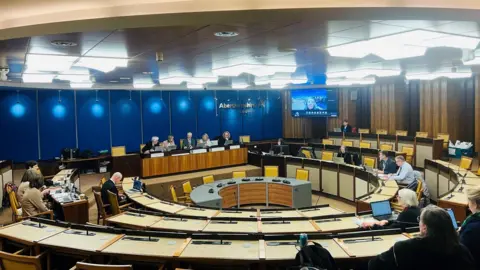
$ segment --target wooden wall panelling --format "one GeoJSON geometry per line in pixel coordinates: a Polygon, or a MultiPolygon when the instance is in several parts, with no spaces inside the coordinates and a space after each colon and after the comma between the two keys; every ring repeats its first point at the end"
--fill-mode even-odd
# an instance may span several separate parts
{"type": "Polygon", "coordinates": [[[303,117],[301,118],[296,118],[291,116],[291,94],[289,90],[285,90],[282,96],[283,122],[283,138],[311,138],[312,123],[312,119],[303,117]]]}
{"type": "Polygon", "coordinates": [[[356,102],[351,100],[351,93],[358,90],[356,89],[345,88],[341,88],[337,90],[338,96],[338,117],[332,117],[328,118],[328,130],[332,132],[334,128],[338,128],[343,124],[343,120],[347,119],[352,127],[357,127],[356,120],[357,116],[356,107],[356,102]]]}

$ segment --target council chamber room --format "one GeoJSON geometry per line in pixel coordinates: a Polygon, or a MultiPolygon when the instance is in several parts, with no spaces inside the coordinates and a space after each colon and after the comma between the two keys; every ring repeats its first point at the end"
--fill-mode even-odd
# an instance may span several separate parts
{"type": "Polygon", "coordinates": [[[480,99],[480,5],[479,1],[372,1],[286,1],[138,0],[86,1],[37,0],[34,5],[28,1],[0,0],[0,5],[0,53],[0,196],[0,270],[103,270],[152,269],[313,270],[355,270],[480,269],[480,99]]]}

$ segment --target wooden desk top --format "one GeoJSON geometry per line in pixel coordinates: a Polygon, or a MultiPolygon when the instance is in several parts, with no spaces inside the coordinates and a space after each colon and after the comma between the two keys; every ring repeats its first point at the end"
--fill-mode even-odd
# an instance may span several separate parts
{"type": "Polygon", "coordinates": [[[264,223],[269,221],[264,219],[261,223],[260,228],[261,228],[261,232],[265,234],[272,233],[299,233],[318,232],[309,220],[305,220],[285,221],[288,223],[272,224],[266,224],[264,223]]]}
{"type": "MultiPolygon", "coordinates": [[[[153,237],[150,239],[158,239],[158,242],[149,241],[129,240],[127,235],[122,237],[122,238],[106,248],[101,252],[103,253],[123,255],[153,256],[166,257],[172,257],[176,251],[181,247],[185,240],[180,238],[159,238],[153,237]]],[[[133,236],[140,238],[148,239],[148,237],[143,237],[133,236]]]]}
{"type": "Polygon", "coordinates": [[[355,223],[356,217],[343,217],[341,218],[337,218],[336,220],[332,219],[315,220],[314,222],[315,222],[320,229],[321,231],[328,232],[342,231],[347,230],[351,230],[358,229],[358,225],[355,223]]]}
{"type": "Polygon", "coordinates": [[[466,195],[464,194],[466,193],[451,192],[441,198],[439,199],[442,201],[459,204],[462,205],[466,205],[468,204],[468,200],[466,195]],[[450,197],[451,194],[453,194],[453,197],[450,197]]]}
{"type": "MultiPolygon", "coordinates": [[[[200,244],[193,244],[197,240],[194,239],[189,243],[180,256],[180,258],[224,259],[233,260],[259,260],[259,241],[257,241],[224,240],[232,243],[229,245],[222,245],[200,244]]],[[[217,241],[215,240],[199,240],[202,241],[217,241]]]]}
{"type": "Polygon", "coordinates": [[[116,224],[132,226],[139,227],[148,227],[159,221],[163,217],[155,216],[151,215],[141,214],[141,216],[132,216],[128,214],[130,212],[125,212],[118,215],[107,218],[108,223],[116,223],[116,224]]]}
{"type": "Polygon", "coordinates": [[[39,223],[28,221],[25,221],[17,223],[11,225],[0,228],[0,237],[9,239],[13,241],[26,242],[37,242],[48,237],[50,237],[59,233],[63,232],[66,228],[44,224],[42,223],[43,228],[33,227],[34,226],[23,225],[23,223],[33,224],[37,224],[39,223]]]}
{"type": "Polygon", "coordinates": [[[83,251],[94,252],[101,251],[102,247],[110,242],[114,240],[121,235],[105,233],[97,232],[92,232],[96,235],[91,236],[71,234],[65,233],[73,231],[86,233],[84,230],[73,230],[69,229],[39,242],[43,245],[54,247],[58,247],[68,249],[73,249],[83,251]]]}
{"type": "Polygon", "coordinates": [[[207,224],[208,222],[207,220],[191,219],[184,219],[180,220],[180,218],[168,219],[169,218],[164,218],[151,225],[150,228],[155,229],[173,230],[186,231],[194,231],[199,232],[203,230],[207,224]]]}
{"type": "MultiPolygon", "coordinates": [[[[223,232],[234,233],[232,232],[239,233],[257,233],[258,231],[258,223],[255,221],[236,221],[236,224],[228,223],[227,224],[217,223],[215,222],[220,222],[218,221],[210,221],[207,226],[203,229],[203,232],[223,232]]],[[[227,222],[229,221],[219,221],[221,222],[227,222]]]]}
{"type": "Polygon", "coordinates": [[[351,243],[345,243],[345,240],[360,239],[371,239],[371,236],[365,237],[358,237],[352,238],[338,239],[338,241],[342,246],[348,254],[357,257],[371,257],[376,256],[386,251],[392,247],[396,242],[406,240],[409,238],[401,234],[396,234],[394,235],[390,235],[376,236],[376,238],[381,238],[381,241],[374,241],[351,243]]]}
{"type": "MultiPolygon", "coordinates": [[[[282,240],[280,241],[265,241],[265,248],[266,260],[294,260],[296,255],[298,252],[297,246],[293,245],[276,245],[276,243],[289,242],[287,243],[295,242],[295,240],[282,240]]],[[[326,240],[312,240],[320,244],[329,251],[332,256],[336,259],[343,258],[349,258],[348,254],[332,239],[326,240]]]]}
{"type": "Polygon", "coordinates": [[[379,187],[375,192],[375,194],[385,195],[386,196],[393,197],[398,191],[398,187],[389,187],[383,186],[385,187],[379,187]]]}
{"type": "Polygon", "coordinates": [[[218,210],[209,209],[195,208],[184,208],[184,209],[176,213],[177,214],[182,215],[195,216],[208,217],[212,217],[216,215],[218,211],[218,210]]]}
{"type": "Polygon", "coordinates": [[[260,213],[260,217],[283,217],[281,218],[290,217],[302,217],[302,215],[298,212],[295,210],[277,210],[273,209],[271,210],[265,211],[261,211],[260,213]]]}
{"type": "Polygon", "coordinates": [[[249,211],[240,211],[236,212],[232,211],[219,211],[219,213],[215,216],[218,217],[233,217],[238,218],[236,217],[244,218],[257,217],[257,212],[249,211]]]}
{"type": "Polygon", "coordinates": [[[344,212],[334,208],[330,207],[322,207],[320,208],[312,208],[310,209],[298,210],[299,214],[300,212],[303,216],[310,217],[314,217],[323,216],[340,214],[344,213],[344,212]]]}
{"type": "Polygon", "coordinates": [[[134,202],[136,203],[144,206],[160,202],[162,201],[146,193],[144,193],[138,196],[131,196],[130,199],[134,202]]]}
{"type": "Polygon", "coordinates": [[[176,213],[181,210],[187,207],[182,205],[177,204],[160,201],[160,202],[152,204],[150,204],[146,207],[152,209],[157,210],[168,213],[176,213]]]}
{"type": "Polygon", "coordinates": [[[360,201],[361,201],[368,204],[372,202],[374,202],[386,200],[389,200],[393,197],[391,196],[384,195],[378,194],[371,194],[359,200],[360,201]],[[366,197],[370,197],[369,198],[365,200],[366,197]]]}

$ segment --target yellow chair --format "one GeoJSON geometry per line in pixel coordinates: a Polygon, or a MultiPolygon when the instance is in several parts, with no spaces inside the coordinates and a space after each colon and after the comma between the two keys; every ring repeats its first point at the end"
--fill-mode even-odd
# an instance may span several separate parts
{"type": "Polygon", "coordinates": [[[420,201],[422,196],[423,186],[423,181],[421,179],[417,179],[418,184],[417,187],[416,192],[417,196],[417,200],[420,201]]]}
{"type": "Polygon", "coordinates": [[[342,143],[343,146],[349,147],[353,147],[353,141],[350,141],[344,140],[342,143]]]}
{"type": "Polygon", "coordinates": [[[107,181],[106,177],[102,177],[100,180],[99,185],[101,188],[106,181],[107,181]]]}
{"type": "Polygon", "coordinates": [[[473,159],[469,157],[463,156],[462,155],[460,162],[460,168],[468,170],[470,170],[472,166],[472,161],[473,159]]]}
{"type": "Polygon", "coordinates": [[[214,183],[214,176],[212,175],[207,175],[209,176],[204,176],[202,179],[204,184],[207,184],[214,183]]]}
{"type": "Polygon", "coordinates": [[[232,173],[232,177],[235,178],[243,178],[247,177],[246,174],[246,172],[244,171],[236,171],[232,173]]]}
{"type": "MultiPolygon", "coordinates": [[[[17,197],[15,193],[10,185],[7,185],[6,191],[8,195],[12,212],[12,221],[15,222],[20,221],[24,219],[23,214],[22,208],[21,208],[19,203],[18,202],[17,197]]],[[[53,219],[53,210],[49,210],[32,216],[50,215],[50,219],[53,219]]]]}
{"type": "Polygon", "coordinates": [[[305,157],[311,159],[312,157],[311,152],[309,150],[303,149],[301,150],[302,154],[304,154],[305,157]]]}
{"type": "Polygon", "coordinates": [[[182,184],[183,191],[185,195],[188,199],[190,198],[190,194],[192,191],[192,187],[190,181],[187,181],[182,184]]]}
{"type": "Polygon", "coordinates": [[[278,170],[279,170],[278,166],[264,166],[264,172],[265,177],[278,177],[278,170]]]}
{"type": "Polygon", "coordinates": [[[250,140],[250,135],[244,135],[239,137],[239,142],[242,143],[248,143],[252,142],[250,140]]]}
{"type": "Polygon", "coordinates": [[[140,144],[140,152],[142,153],[143,146],[144,148],[146,144],[140,144]]]}
{"type": "Polygon", "coordinates": [[[380,146],[380,150],[385,151],[393,151],[393,144],[381,144],[380,146]]]}
{"type": "Polygon", "coordinates": [[[480,176],[480,166],[479,166],[476,173],[477,176],[480,176]]]}
{"type": "Polygon", "coordinates": [[[107,191],[108,195],[108,198],[110,205],[111,214],[113,215],[117,215],[123,212],[122,210],[127,207],[132,205],[132,203],[124,204],[120,206],[118,200],[118,198],[116,194],[111,192],[112,191],[107,191]]]}
{"type": "Polygon", "coordinates": [[[428,132],[424,132],[418,131],[420,132],[416,132],[416,137],[427,138],[428,136],[428,132]]]}
{"type": "Polygon", "coordinates": [[[111,150],[111,156],[113,157],[117,157],[126,155],[126,151],[125,146],[115,146],[117,147],[112,147],[111,150]]]}
{"type": "MultiPolygon", "coordinates": [[[[30,254],[31,252],[30,248],[26,248],[13,253],[8,253],[0,250],[0,263],[2,267],[2,270],[42,270],[42,262],[50,259],[49,257],[50,255],[48,251],[45,251],[36,256],[21,255],[24,254],[30,254]]],[[[47,269],[50,265],[47,261],[47,269]]]]}
{"type": "Polygon", "coordinates": [[[333,161],[334,153],[329,151],[323,151],[322,154],[321,160],[328,161],[333,161]]]}
{"type": "Polygon", "coordinates": [[[375,168],[376,162],[376,158],[372,157],[363,157],[363,164],[368,167],[375,168]]]}
{"type": "Polygon", "coordinates": [[[101,224],[99,223],[100,219],[104,220],[102,224],[105,225],[106,223],[106,218],[110,217],[110,215],[106,212],[106,208],[108,208],[111,206],[108,204],[104,204],[102,199],[101,197],[101,193],[96,191],[93,191],[93,186],[92,188],[92,192],[93,192],[97,208],[97,224],[101,224]]]}
{"type": "Polygon", "coordinates": [[[389,132],[385,129],[377,129],[376,132],[376,134],[383,135],[387,135],[388,133],[389,132]]]}
{"type": "Polygon", "coordinates": [[[172,198],[173,201],[177,203],[178,203],[180,199],[181,200],[185,203],[190,200],[189,199],[189,198],[186,197],[188,196],[177,196],[175,188],[172,184],[169,189],[170,189],[171,194],[172,198]]]}
{"type": "Polygon", "coordinates": [[[408,136],[408,131],[404,130],[396,130],[396,135],[399,136],[408,136]]]}
{"type": "Polygon", "coordinates": [[[414,147],[408,146],[402,146],[401,151],[402,152],[406,154],[406,161],[411,164],[412,164],[414,153],[414,147]]]}
{"type": "Polygon", "coordinates": [[[360,148],[371,148],[371,143],[367,142],[360,142],[360,148]]]}
{"type": "Polygon", "coordinates": [[[359,133],[362,134],[366,134],[370,133],[370,130],[368,129],[359,129],[359,133]]]}
{"type": "Polygon", "coordinates": [[[322,142],[324,145],[334,145],[334,141],[330,139],[323,139],[322,142]]]}
{"type": "Polygon", "coordinates": [[[296,173],[296,179],[298,180],[309,181],[309,170],[297,168],[296,173]]]}
{"type": "Polygon", "coordinates": [[[443,133],[438,133],[437,136],[438,139],[443,139],[443,147],[444,149],[448,149],[449,143],[449,134],[443,133]]]}

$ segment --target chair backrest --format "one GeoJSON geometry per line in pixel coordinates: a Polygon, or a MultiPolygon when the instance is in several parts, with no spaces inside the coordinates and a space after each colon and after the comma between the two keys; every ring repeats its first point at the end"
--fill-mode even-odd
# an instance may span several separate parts
{"type": "Polygon", "coordinates": [[[298,180],[309,181],[309,170],[297,168],[296,173],[296,179],[298,180]]]}
{"type": "Polygon", "coordinates": [[[102,214],[101,215],[101,216],[106,217],[106,213],[103,202],[101,197],[101,193],[99,192],[93,191],[93,186],[92,189],[94,196],[97,208],[98,213],[102,214]]]}
{"type": "Polygon", "coordinates": [[[322,154],[321,160],[329,161],[333,161],[334,153],[329,151],[323,151],[322,154]]]}
{"type": "Polygon", "coordinates": [[[422,196],[423,182],[421,179],[417,179],[417,183],[418,182],[416,191],[417,197],[417,199],[419,202],[422,196]]]}
{"type": "Polygon", "coordinates": [[[144,148],[146,144],[140,144],[140,152],[142,152],[143,146],[144,148]]]}
{"type": "Polygon", "coordinates": [[[323,144],[328,145],[333,145],[334,143],[334,141],[330,139],[323,139],[322,142],[323,144]]]}
{"type": "Polygon", "coordinates": [[[371,148],[371,143],[369,142],[360,142],[360,148],[371,148]]]}
{"type": "Polygon", "coordinates": [[[392,151],[393,149],[393,144],[381,144],[380,146],[380,150],[385,151],[392,151]]]}
{"type": "Polygon", "coordinates": [[[342,143],[343,146],[349,147],[353,147],[353,141],[344,140],[342,143]]]}
{"type": "Polygon", "coordinates": [[[402,146],[401,151],[402,152],[406,153],[407,156],[413,156],[414,154],[414,147],[408,146],[402,146]]]}
{"type": "Polygon", "coordinates": [[[385,135],[389,134],[387,133],[389,132],[385,129],[377,129],[376,132],[376,134],[385,135]]]}
{"type": "Polygon", "coordinates": [[[232,173],[232,177],[235,178],[245,178],[246,176],[246,172],[244,171],[235,171],[232,173]]]}
{"type": "Polygon", "coordinates": [[[190,181],[187,181],[183,183],[182,186],[183,190],[185,194],[190,194],[192,191],[192,187],[190,181]]]}
{"type": "Polygon", "coordinates": [[[443,139],[443,148],[446,149],[448,148],[449,144],[449,134],[445,133],[438,133],[437,136],[438,139],[443,139]]]}
{"type": "Polygon", "coordinates": [[[176,193],[175,188],[173,185],[169,185],[171,186],[169,187],[172,198],[172,199],[174,202],[178,202],[178,198],[176,193]]]}
{"type": "Polygon", "coordinates": [[[78,262],[77,261],[75,270],[133,270],[132,265],[112,265],[94,264],[82,262],[78,262]]]}
{"type": "Polygon", "coordinates": [[[399,136],[406,136],[408,135],[408,131],[404,130],[396,130],[396,135],[399,136]]]}
{"type": "Polygon", "coordinates": [[[250,143],[250,135],[243,135],[239,137],[239,142],[242,143],[250,143]]]}
{"type": "Polygon", "coordinates": [[[206,184],[213,183],[214,181],[214,176],[212,175],[207,175],[209,176],[204,176],[203,179],[203,183],[206,184]]]}
{"type": "Polygon", "coordinates": [[[40,256],[29,256],[13,254],[1,251],[0,252],[0,263],[3,270],[42,270],[42,265],[40,256]]]}
{"type": "Polygon", "coordinates": [[[267,177],[278,177],[278,166],[264,166],[264,176],[267,177]]]}
{"type": "Polygon", "coordinates": [[[126,155],[126,151],[125,146],[115,146],[117,147],[112,147],[111,150],[111,156],[114,157],[122,156],[126,155]]]}
{"type": "Polygon", "coordinates": [[[183,149],[184,145],[184,139],[180,139],[179,144],[180,142],[180,149],[183,149]]]}
{"type": "Polygon", "coordinates": [[[417,132],[416,133],[416,137],[427,138],[428,136],[428,132],[425,132],[419,131],[417,132]]]}
{"type": "Polygon", "coordinates": [[[470,170],[472,165],[472,158],[464,156],[462,156],[461,159],[460,164],[460,168],[468,170],[470,170]]]}
{"type": "Polygon", "coordinates": [[[370,130],[369,129],[365,129],[359,128],[359,130],[358,130],[360,134],[366,134],[370,133],[370,130]]]}
{"type": "Polygon", "coordinates": [[[373,168],[375,168],[376,160],[376,158],[372,157],[363,157],[363,164],[366,166],[373,168]]]}
{"type": "Polygon", "coordinates": [[[307,158],[312,158],[311,152],[307,150],[303,149],[301,151],[303,155],[307,158]]]}
{"type": "Polygon", "coordinates": [[[112,215],[116,215],[121,213],[120,207],[118,201],[117,195],[116,194],[109,191],[107,191],[108,193],[108,197],[110,205],[110,210],[111,208],[112,215]]]}
{"type": "Polygon", "coordinates": [[[107,181],[106,177],[102,177],[99,182],[99,186],[102,187],[105,182],[107,181]]]}

